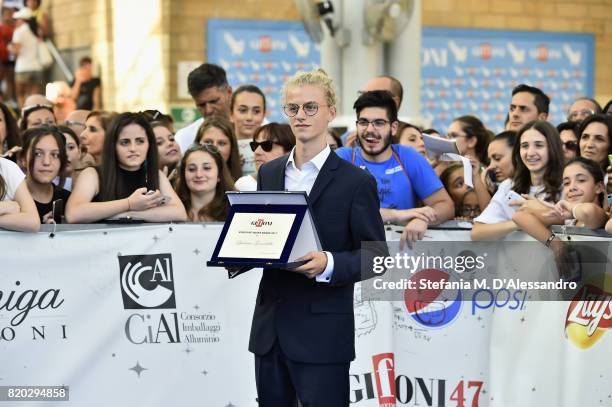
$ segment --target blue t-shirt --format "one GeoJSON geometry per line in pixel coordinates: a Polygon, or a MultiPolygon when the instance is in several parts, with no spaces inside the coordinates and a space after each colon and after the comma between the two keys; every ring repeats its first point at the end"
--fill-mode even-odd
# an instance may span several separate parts
{"type": "Polygon", "coordinates": [[[403,165],[404,170],[393,154],[386,162],[379,163],[367,161],[362,157],[361,148],[356,147],[354,163],[352,162],[353,148],[344,147],[334,150],[338,156],[369,172],[376,178],[381,208],[408,209],[416,207],[418,202],[423,200],[443,187],[442,183],[431,166],[424,157],[411,147],[400,145],[392,145],[393,150],[403,165]]]}

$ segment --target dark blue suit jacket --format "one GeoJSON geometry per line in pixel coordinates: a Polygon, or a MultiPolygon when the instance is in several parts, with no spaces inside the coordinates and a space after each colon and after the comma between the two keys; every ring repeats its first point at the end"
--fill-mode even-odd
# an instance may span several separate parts
{"type": "MultiPolygon", "coordinates": [[[[374,250],[360,250],[362,241],[385,241],[385,234],[380,212],[375,179],[366,172],[339,158],[335,153],[331,152],[318,175],[308,198],[323,250],[331,252],[334,259],[333,277],[329,283],[320,283],[303,275],[286,270],[264,269],[256,301],[249,345],[249,350],[258,355],[266,354],[277,339],[286,356],[292,361],[308,363],[348,363],[355,358],[354,343],[353,291],[355,282],[362,280],[361,263],[372,264],[372,256],[387,256],[386,243],[374,250]]],[[[288,160],[286,156],[263,165],[258,172],[258,190],[284,191],[285,167],[288,160]]]]}

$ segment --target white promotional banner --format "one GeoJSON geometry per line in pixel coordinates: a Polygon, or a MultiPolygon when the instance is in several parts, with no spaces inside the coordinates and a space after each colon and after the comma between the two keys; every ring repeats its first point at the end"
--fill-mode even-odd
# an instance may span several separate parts
{"type": "MultiPolygon", "coordinates": [[[[0,232],[0,386],[67,386],[70,401],[30,403],[26,405],[109,406],[256,406],[253,358],[247,349],[252,313],[261,271],[254,269],[230,281],[222,268],[206,268],[221,229],[221,224],[159,225],[57,232],[52,239],[47,233],[31,234],[0,232]]],[[[519,290],[502,294],[493,290],[482,290],[469,296],[459,294],[450,301],[433,301],[424,308],[409,301],[377,302],[363,300],[359,284],[355,294],[356,359],[351,366],[351,405],[367,407],[381,406],[530,406],[612,406],[612,307],[609,294],[598,297],[599,301],[549,302],[527,301],[527,292],[519,290]]],[[[468,231],[428,231],[426,241],[469,241],[468,231]]],[[[502,260],[528,264],[531,258],[515,259],[509,254],[502,260]]],[[[15,401],[0,401],[0,406],[24,405],[15,401]]],[[[389,230],[388,240],[397,240],[399,234],[389,230]]]]}

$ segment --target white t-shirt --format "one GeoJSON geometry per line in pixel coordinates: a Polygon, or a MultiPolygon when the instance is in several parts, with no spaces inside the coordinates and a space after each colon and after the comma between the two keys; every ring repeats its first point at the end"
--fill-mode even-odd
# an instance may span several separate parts
{"type": "Polygon", "coordinates": [[[13,43],[21,45],[21,47],[15,63],[15,73],[23,72],[40,71],[43,69],[38,59],[38,39],[32,32],[28,24],[24,23],[15,29],[12,40],[13,43]]]}
{"type": "Polygon", "coordinates": [[[13,201],[16,192],[19,186],[25,178],[25,174],[21,170],[18,165],[13,162],[9,160],[4,158],[0,158],[0,176],[2,176],[6,186],[6,191],[2,201],[13,201]]]}
{"type": "Polygon", "coordinates": [[[177,131],[175,136],[175,140],[179,145],[183,154],[184,154],[189,147],[194,143],[198,130],[204,121],[204,118],[200,118],[191,124],[177,131]]]}
{"type": "Polygon", "coordinates": [[[257,181],[254,177],[250,175],[245,175],[247,176],[243,176],[236,181],[234,186],[237,191],[256,191],[257,189],[257,181]]]}
{"type": "MultiPolygon", "coordinates": [[[[487,224],[495,224],[511,220],[514,213],[517,207],[510,206],[506,195],[512,190],[513,184],[511,179],[508,179],[500,183],[497,191],[492,198],[489,204],[481,214],[472,221],[487,224]]],[[[532,186],[529,191],[529,196],[536,196],[544,190],[543,186],[536,187],[532,186]]]]}

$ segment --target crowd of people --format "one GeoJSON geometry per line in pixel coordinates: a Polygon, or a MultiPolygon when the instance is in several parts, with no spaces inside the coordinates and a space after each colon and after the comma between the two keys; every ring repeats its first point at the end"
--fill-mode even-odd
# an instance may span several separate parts
{"type": "MultiPolygon", "coordinates": [[[[175,133],[172,117],[155,110],[119,113],[87,109],[74,110],[59,124],[51,103],[41,95],[29,95],[17,119],[6,105],[0,104],[0,228],[35,232],[41,223],[224,221],[229,209],[225,191],[256,191],[260,166],[292,151],[296,142],[295,129],[284,123],[266,122],[266,96],[257,86],[246,84],[234,89],[228,83],[224,69],[206,62],[188,74],[188,89],[203,117],[175,133]]],[[[473,221],[472,240],[496,240],[515,230],[523,230],[554,249],[559,239],[547,229],[552,224],[573,224],[594,229],[603,227],[612,232],[607,194],[612,192],[612,109],[610,101],[603,109],[595,100],[581,96],[570,107],[566,122],[555,125],[547,121],[550,98],[539,89],[522,83],[511,91],[505,130],[495,136],[477,116],[458,116],[445,131],[426,129],[398,120],[404,90],[397,79],[385,76],[370,79],[355,102],[356,128],[341,135],[328,128],[327,143],[339,157],[367,171],[377,182],[381,218],[388,223],[404,225],[402,240],[411,242],[422,239],[428,227],[452,219],[473,221]],[[471,179],[466,179],[463,164],[433,157],[423,141],[423,134],[454,140],[458,153],[471,162],[471,179]]],[[[316,116],[321,105],[309,102],[302,105],[283,104],[283,111],[288,119],[300,114],[316,116]]]]}

